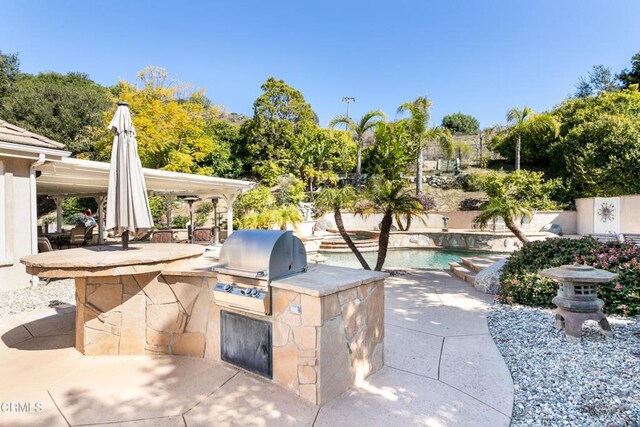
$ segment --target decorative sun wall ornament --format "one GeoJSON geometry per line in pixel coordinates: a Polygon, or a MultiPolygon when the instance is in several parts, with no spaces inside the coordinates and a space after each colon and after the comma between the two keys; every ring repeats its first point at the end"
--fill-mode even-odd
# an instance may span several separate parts
{"type": "Polygon", "coordinates": [[[612,222],[615,218],[615,206],[611,203],[603,202],[598,209],[597,213],[600,221],[604,223],[608,223],[612,222]]]}

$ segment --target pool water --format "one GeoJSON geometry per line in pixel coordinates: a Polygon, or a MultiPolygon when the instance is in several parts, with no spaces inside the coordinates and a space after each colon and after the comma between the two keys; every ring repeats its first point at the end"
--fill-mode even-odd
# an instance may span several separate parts
{"type": "MultiPolygon", "coordinates": [[[[449,262],[460,262],[462,257],[468,257],[476,255],[483,252],[465,250],[425,248],[426,249],[400,249],[388,250],[385,262],[385,267],[410,268],[449,269],[449,262]]],[[[320,254],[327,258],[326,264],[331,265],[355,268],[362,268],[358,260],[352,252],[342,253],[338,253],[320,252],[320,254]]],[[[377,252],[366,252],[362,254],[369,264],[371,268],[374,268],[377,258],[377,252]]]]}

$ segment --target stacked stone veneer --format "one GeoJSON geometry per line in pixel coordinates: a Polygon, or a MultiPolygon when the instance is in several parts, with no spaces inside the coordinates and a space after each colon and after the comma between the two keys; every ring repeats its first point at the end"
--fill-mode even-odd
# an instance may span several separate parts
{"type": "Polygon", "coordinates": [[[176,354],[203,357],[209,306],[208,277],[186,277],[164,276],[157,273],[144,274],[101,277],[76,278],[76,347],[86,355],[143,354],[176,354]]]}
{"type": "MultiPolygon", "coordinates": [[[[490,251],[505,252],[513,251],[519,248],[522,244],[509,232],[498,232],[494,233],[477,231],[462,232],[458,231],[441,232],[437,231],[430,231],[426,232],[392,232],[389,237],[389,248],[428,248],[432,247],[455,248],[490,251]]],[[[543,240],[553,235],[546,233],[539,233],[529,236],[530,240],[543,240]]],[[[358,230],[357,233],[371,237],[377,237],[377,232],[364,231],[358,230]]]]}
{"type": "MultiPolygon", "coordinates": [[[[207,277],[172,275],[151,272],[142,274],[101,277],[76,278],[76,348],[87,355],[146,354],[168,354],[194,356],[220,361],[220,310],[235,311],[216,305],[211,289],[217,280],[212,274],[207,277]]],[[[314,404],[325,403],[383,366],[384,312],[384,294],[383,279],[322,296],[313,295],[272,287],[272,316],[255,316],[238,310],[240,314],[272,322],[273,362],[273,381],[314,404]]]]}

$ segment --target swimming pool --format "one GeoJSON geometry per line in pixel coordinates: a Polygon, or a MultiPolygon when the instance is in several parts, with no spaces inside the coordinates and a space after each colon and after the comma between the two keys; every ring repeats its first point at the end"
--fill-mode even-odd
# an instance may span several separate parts
{"type": "MultiPolygon", "coordinates": [[[[453,250],[437,248],[426,248],[422,249],[390,249],[387,253],[385,267],[412,268],[449,269],[449,262],[460,262],[462,257],[468,257],[486,253],[482,252],[465,250],[453,250]]],[[[326,264],[331,265],[355,268],[362,268],[358,260],[352,252],[339,253],[321,252],[319,253],[327,258],[326,264]]],[[[374,268],[377,258],[377,252],[367,252],[362,254],[371,267],[374,268]]]]}

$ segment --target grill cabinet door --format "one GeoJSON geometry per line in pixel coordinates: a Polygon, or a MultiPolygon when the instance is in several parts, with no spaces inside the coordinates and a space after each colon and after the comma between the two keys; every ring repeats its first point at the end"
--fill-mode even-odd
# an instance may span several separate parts
{"type": "Polygon", "coordinates": [[[221,358],[225,361],[268,378],[272,378],[272,326],[270,322],[260,320],[221,310],[221,358]]]}

